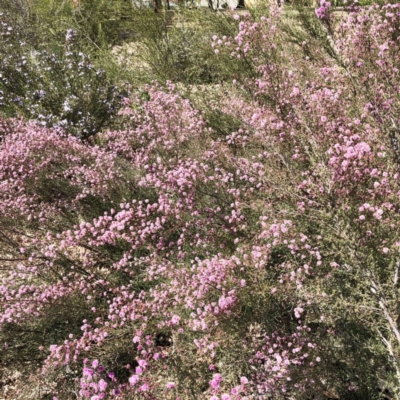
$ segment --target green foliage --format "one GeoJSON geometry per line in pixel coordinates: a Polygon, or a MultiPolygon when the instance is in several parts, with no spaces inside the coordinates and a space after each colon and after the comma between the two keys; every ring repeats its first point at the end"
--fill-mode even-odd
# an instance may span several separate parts
{"type": "Polygon", "coordinates": [[[20,116],[37,121],[46,126],[58,126],[79,137],[87,139],[109,124],[110,120],[119,111],[123,88],[117,88],[104,69],[96,68],[94,57],[86,54],[87,50],[77,32],[71,29],[59,33],[55,32],[47,36],[34,24],[27,30],[16,17],[8,12],[1,15],[0,74],[0,111],[6,116],[20,116]]]}
{"type": "Polygon", "coordinates": [[[228,58],[220,59],[213,58],[214,52],[210,45],[212,35],[231,35],[236,24],[230,15],[210,12],[206,10],[188,9],[184,8],[175,12],[169,11],[160,13],[148,12],[140,12],[134,17],[135,25],[133,29],[135,33],[133,46],[137,45],[140,51],[134,53],[134,57],[145,66],[141,71],[141,76],[135,77],[145,83],[155,79],[161,82],[171,81],[189,85],[217,83],[230,78],[236,72],[231,68],[236,64],[232,64],[228,58]]]}

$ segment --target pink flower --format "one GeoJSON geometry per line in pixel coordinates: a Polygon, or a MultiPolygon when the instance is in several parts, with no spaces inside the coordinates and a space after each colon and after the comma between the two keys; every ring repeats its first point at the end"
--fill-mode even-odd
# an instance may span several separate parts
{"type": "Polygon", "coordinates": [[[248,380],[247,378],[242,376],[240,379],[240,383],[243,385],[248,384],[248,380]]]}
{"type": "Polygon", "coordinates": [[[143,369],[140,367],[136,367],[135,372],[137,375],[141,375],[143,373],[143,369]]]}
{"type": "Polygon", "coordinates": [[[100,381],[98,382],[100,391],[105,391],[108,385],[106,381],[104,379],[100,379],[102,380],[98,380],[100,381]]]}
{"type": "Polygon", "coordinates": [[[303,308],[299,307],[297,307],[294,309],[295,317],[297,318],[301,318],[301,314],[304,312],[303,308]]]}
{"type": "Polygon", "coordinates": [[[167,382],[166,386],[167,386],[168,389],[171,389],[175,387],[176,386],[174,382],[167,382]]]}
{"type": "Polygon", "coordinates": [[[106,375],[114,382],[116,381],[116,380],[114,372],[110,372],[106,375]]]}
{"type": "Polygon", "coordinates": [[[129,378],[129,382],[131,386],[137,385],[136,384],[139,380],[139,376],[135,375],[133,375],[129,378]]]}
{"type": "Polygon", "coordinates": [[[213,378],[210,383],[210,386],[215,389],[217,389],[219,386],[222,380],[222,376],[219,374],[214,374],[213,378]]]}
{"type": "Polygon", "coordinates": [[[145,383],[146,384],[144,384],[140,387],[140,391],[144,392],[149,390],[149,385],[145,383]]]}
{"type": "Polygon", "coordinates": [[[175,325],[178,324],[181,318],[177,315],[174,315],[171,320],[171,323],[175,325]]]}
{"type": "Polygon", "coordinates": [[[300,92],[298,88],[299,87],[294,87],[292,91],[292,96],[297,96],[300,92]]]}
{"type": "Polygon", "coordinates": [[[93,370],[89,368],[83,368],[83,376],[87,378],[90,378],[91,379],[93,374],[93,370]]]}

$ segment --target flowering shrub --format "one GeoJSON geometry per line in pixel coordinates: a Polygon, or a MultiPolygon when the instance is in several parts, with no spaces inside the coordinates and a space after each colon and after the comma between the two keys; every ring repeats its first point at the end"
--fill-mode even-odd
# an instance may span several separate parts
{"type": "Polygon", "coordinates": [[[0,35],[1,39],[0,52],[1,56],[0,67],[0,111],[7,116],[21,116],[34,120],[41,125],[49,127],[61,127],[70,133],[83,139],[87,139],[98,132],[110,123],[111,118],[115,116],[120,107],[121,95],[121,90],[114,85],[104,70],[95,67],[90,56],[82,52],[82,45],[76,31],[69,29],[65,32],[64,37],[60,37],[61,43],[51,43],[36,44],[42,39],[34,32],[25,32],[9,14],[0,12],[0,35]]]}
{"type": "Polygon", "coordinates": [[[398,399],[400,342],[398,319],[399,196],[397,140],[399,117],[398,57],[400,5],[389,5],[353,12],[330,33],[331,52],[311,41],[298,44],[285,42],[285,23],[277,9],[258,19],[236,16],[238,29],[233,36],[213,37],[214,57],[230,57],[237,66],[248,65],[248,72],[235,77],[227,92],[216,99],[192,100],[183,97],[172,83],[163,88],[155,83],[124,101],[119,129],[98,133],[92,145],[65,134],[60,127],[46,128],[37,123],[6,119],[1,120],[0,167],[1,186],[0,205],[2,270],[0,290],[1,358],[3,365],[18,363],[29,384],[58,399],[211,399],[215,400],[309,398],[328,390],[343,398],[373,398],[382,384],[398,399]]]}

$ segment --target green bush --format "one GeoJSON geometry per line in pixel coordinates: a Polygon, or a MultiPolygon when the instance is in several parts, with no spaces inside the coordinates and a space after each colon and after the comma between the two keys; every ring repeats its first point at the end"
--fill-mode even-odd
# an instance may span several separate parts
{"type": "Polygon", "coordinates": [[[81,36],[73,28],[62,32],[40,32],[36,21],[26,28],[16,15],[4,11],[0,17],[0,34],[1,38],[0,49],[0,112],[5,116],[32,119],[45,126],[57,126],[76,136],[86,139],[108,126],[119,109],[124,89],[116,86],[106,70],[96,66],[95,55],[88,55],[81,36]]]}

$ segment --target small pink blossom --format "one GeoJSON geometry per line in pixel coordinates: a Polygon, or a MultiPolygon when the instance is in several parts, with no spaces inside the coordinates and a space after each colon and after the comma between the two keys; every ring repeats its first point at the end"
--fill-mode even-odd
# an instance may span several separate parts
{"type": "Polygon", "coordinates": [[[141,375],[143,372],[143,368],[138,366],[138,367],[135,368],[135,372],[137,375],[141,375]]]}
{"type": "Polygon", "coordinates": [[[106,389],[108,385],[108,384],[104,379],[100,379],[98,383],[100,391],[104,392],[106,389]]]}
{"type": "Polygon", "coordinates": [[[301,318],[301,316],[304,311],[304,309],[300,307],[296,307],[294,310],[295,316],[297,318],[301,318]]]}
{"type": "Polygon", "coordinates": [[[213,378],[210,383],[210,385],[213,389],[217,389],[219,386],[222,380],[222,376],[219,374],[214,374],[213,378]]]}
{"type": "Polygon", "coordinates": [[[178,324],[181,318],[177,315],[174,315],[171,320],[171,323],[174,325],[178,324]]]}
{"type": "Polygon", "coordinates": [[[150,388],[148,384],[144,383],[146,384],[144,384],[140,387],[140,391],[144,392],[149,390],[149,388],[150,388]]]}
{"type": "Polygon", "coordinates": [[[129,382],[131,386],[137,385],[135,384],[138,383],[139,379],[139,376],[137,375],[133,375],[129,378],[129,382]]]}

